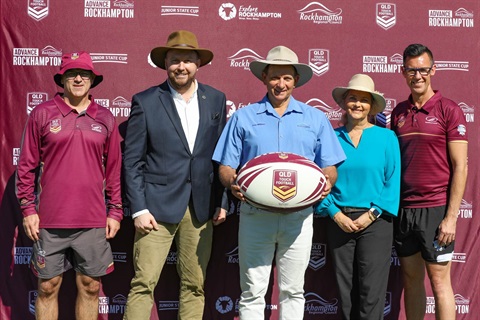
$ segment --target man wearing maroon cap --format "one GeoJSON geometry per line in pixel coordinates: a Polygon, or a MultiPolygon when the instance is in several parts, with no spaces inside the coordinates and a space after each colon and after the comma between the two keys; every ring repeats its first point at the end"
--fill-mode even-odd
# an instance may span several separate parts
{"type": "Polygon", "coordinates": [[[31,113],[26,124],[17,171],[17,195],[22,211],[24,228],[27,236],[34,241],[31,263],[32,270],[38,278],[38,294],[35,309],[37,319],[58,319],[58,295],[64,272],[72,267],[76,270],[77,297],[75,319],[98,319],[98,297],[100,286],[100,277],[113,271],[113,257],[108,240],[114,237],[119,229],[122,216],[120,185],[121,154],[119,134],[115,119],[109,111],[95,103],[88,92],[104,79],[94,68],[90,55],[84,51],[63,55],[60,70],[54,77],[55,84],[65,89],[63,93],[57,93],[53,99],[37,106],[31,113]]]}

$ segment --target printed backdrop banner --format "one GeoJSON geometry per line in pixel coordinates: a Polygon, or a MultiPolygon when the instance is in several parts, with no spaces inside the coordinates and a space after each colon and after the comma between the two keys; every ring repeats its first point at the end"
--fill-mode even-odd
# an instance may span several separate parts
{"type": "MultiPolygon", "coordinates": [[[[14,192],[14,178],[23,128],[29,112],[39,104],[53,97],[58,89],[52,78],[59,68],[62,53],[86,50],[91,53],[95,66],[104,76],[104,82],[92,91],[93,98],[114,114],[123,134],[129,114],[132,94],[165,81],[166,72],[155,67],[149,58],[150,49],[165,44],[168,36],[173,30],[186,29],[196,33],[201,47],[212,49],[215,55],[212,63],[199,69],[198,80],[226,92],[228,114],[262,98],[265,93],[265,86],[249,72],[249,62],[265,58],[269,49],[278,45],[288,46],[297,53],[301,62],[308,63],[314,71],[312,81],[294,91],[295,98],[325,112],[335,128],[343,113],[331,96],[331,90],[337,85],[345,85],[353,74],[366,73],[374,79],[378,90],[385,94],[389,106],[379,118],[380,124],[389,127],[391,110],[408,96],[409,90],[400,71],[403,49],[410,43],[424,43],[433,51],[438,71],[432,79],[433,87],[458,103],[464,112],[470,137],[469,146],[470,173],[457,224],[456,249],[452,266],[452,275],[458,319],[474,319],[480,312],[479,277],[477,271],[479,246],[477,240],[480,221],[475,215],[479,200],[479,130],[474,118],[479,102],[479,22],[480,6],[478,0],[375,1],[371,0],[357,1],[336,0],[264,1],[231,0],[227,2],[190,0],[176,1],[92,0],[77,1],[53,0],[0,0],[1,30],[0,48],[1,52],[0,183],[0,319],[34,319],[37,284],[28,267],[32,244],[23,231],[21,216],[14,192]]],[[[206,283],[205,319],[238,319],[239,286],[237,233],[239,212],[232,199],[227,222],[215,229],[213,250],[206,283]]],[[[326,241],[324,218],[315,218],[315,231],[305,288],[305,319],[340,319],[339,297],[334,280],[332,262],[326,241]]],[[[115,259],[115,272],[103,278],[99,319],[121,319],[133,274],[132,253],[134,231],[132,219],[126,218],[118,235],[112,242],[115,259]]],[[[175,319],[178,308],[178,279],[175,269],[177,261],[176,248],[172,247],[155,293],[155,304],[152,310],[152,319],[175,319]]],[[[392,247],[390,278],[385,303],[385,319],[405,319],[399,259],[392,247]]],[[[74,274],[70,271],[65,275],[60,297],[60,319],[73,319],[75,291],[74,274]]],[[[273,270],[266,304],[266,319],[277,319],[279,313],[277,278],[273,270]]],[[[427,280],[427,320],[435,317],[434,297],[427,280]]]]}

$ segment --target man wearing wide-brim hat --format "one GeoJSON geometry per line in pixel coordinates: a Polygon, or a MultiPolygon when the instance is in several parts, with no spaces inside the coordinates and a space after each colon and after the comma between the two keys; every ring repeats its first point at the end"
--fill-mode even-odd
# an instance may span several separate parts
{"type": "Polygon", "coordinates": [[[166,45],[154,48],[150,54],[153,64],[167,72],[167,81],[134,95],[126,133],[124,159],[126,193],[135,227],[134,254],[135,275],[131,282],[124,318],[132,320],[149,319],[154,301],[154,291],[174,239],[177,247],[177,269],[180,278],[179,319],[202,319],[204,307],[204,282],[212,244],[212,225],[225,221],[226,212],[222,208],[222,196],[224,189],[218,179],[217,169],[211,159],[215,145],[226,122],[226,98],[223,93],[196,80],[196,73],[199,68],[209,63],[213,58],[212,51],[199,47],[196,35],[181,29],[169,35],[166,45]]]}
{"type": "Polygon", "coordinates": [[[313,231],[313,209],[309,208],[291,213],[268,211],[257,208],[245,202],[239,187],[235,182],[236,176],[236,169],[258,155],[271,152],[289,152],[298,154],[313,161],[322,168],[327,176],[328,186],[322,197],[327,195],[336,179],[336,165],[344,160],[345,156],[330,124],[324,113],[294,99],[292,95],[294,88],[306,84],[311,78],[313,72],[309,66],[298,62],[298,57],[292,50],[284,46],[276,46],[269,51],[265,60],[251,61],[250,66],[251,72],[266,86],[267,94],[262,100],[236,111],[228,122],[215,150],[213,159],[220,164],[220,178],[225,187],[230,188],[233,194],[242,201],[240,209],[239,245],[240,282],[242,291],[239,307],[240,319],[264,319],[265,303],[264,295],[268,288],[273,257],[275,256],[278,276],[280,320],[303,319],[304,313],[304,274],[309,262],[313,231]]]}
{"type": "MultiPolygon", "coordinates": [[[[58,298],[65,265],[72,265],[76,272],[77,296],[76,317],[84,319],[98,316],[100,277],[113,271],[113,256],[108,240],[114,237],[119,229],[123,215],[120,185],[121,155],[120,148],[120,138],[115,118],[109,110],[96,104],[89,91],[103,80],[103,76],[94,68],[90,55],[82,51],[63,55],[59,71],[54,76],[54,81],[65,92],[56,94],[54,98],[39,105],[31,112],[26,124],[17,171],[17,196],[22,210],[25,233],[34,242],[31,267],[38,280],[38,294],[35,305],[35,312],[38,319],[58,319],[58,298]]],[[[73,314],[66,317],[74,319],[73,314]]]]}

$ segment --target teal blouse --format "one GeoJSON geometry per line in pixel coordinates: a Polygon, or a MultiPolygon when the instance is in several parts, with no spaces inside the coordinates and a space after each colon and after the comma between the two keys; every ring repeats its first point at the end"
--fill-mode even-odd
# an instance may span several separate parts
{"type": "Polygon", "coordinates": [[[330,194],[320,203],[315,208],[315,213],[324,216],[328,215],[332,218],[339,211],[341,207],[376,208],[379,212],[397,216],[400,194],[400,176],[401,168],[399,144],[395,133],[388,129],[375,126],[364,129],[358,147],[354,146],[344,126],[334,130],[348,159],[337,166],[338,178],[330,194]]]}

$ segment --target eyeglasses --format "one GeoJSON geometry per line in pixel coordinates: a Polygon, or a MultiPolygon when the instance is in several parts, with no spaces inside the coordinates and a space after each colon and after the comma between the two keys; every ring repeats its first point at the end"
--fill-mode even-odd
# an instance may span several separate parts
{"type": "Polygon", "coordinates": [[[76,78],[78,74],[84,80],[90,80],[92,77],[92,73],[88,71],[68,71],[64,73],[64,75],[66,80],[72,80],[76,78]]]}
{"type": "Polygon", "coordinates": [[[404,68],[404,72],[409,76],[415,76],[417,72],[419,72],[421,76],[425,76],[429,75],[433,67],[432,65],[431,67],[427,68],[404,68]]]}

